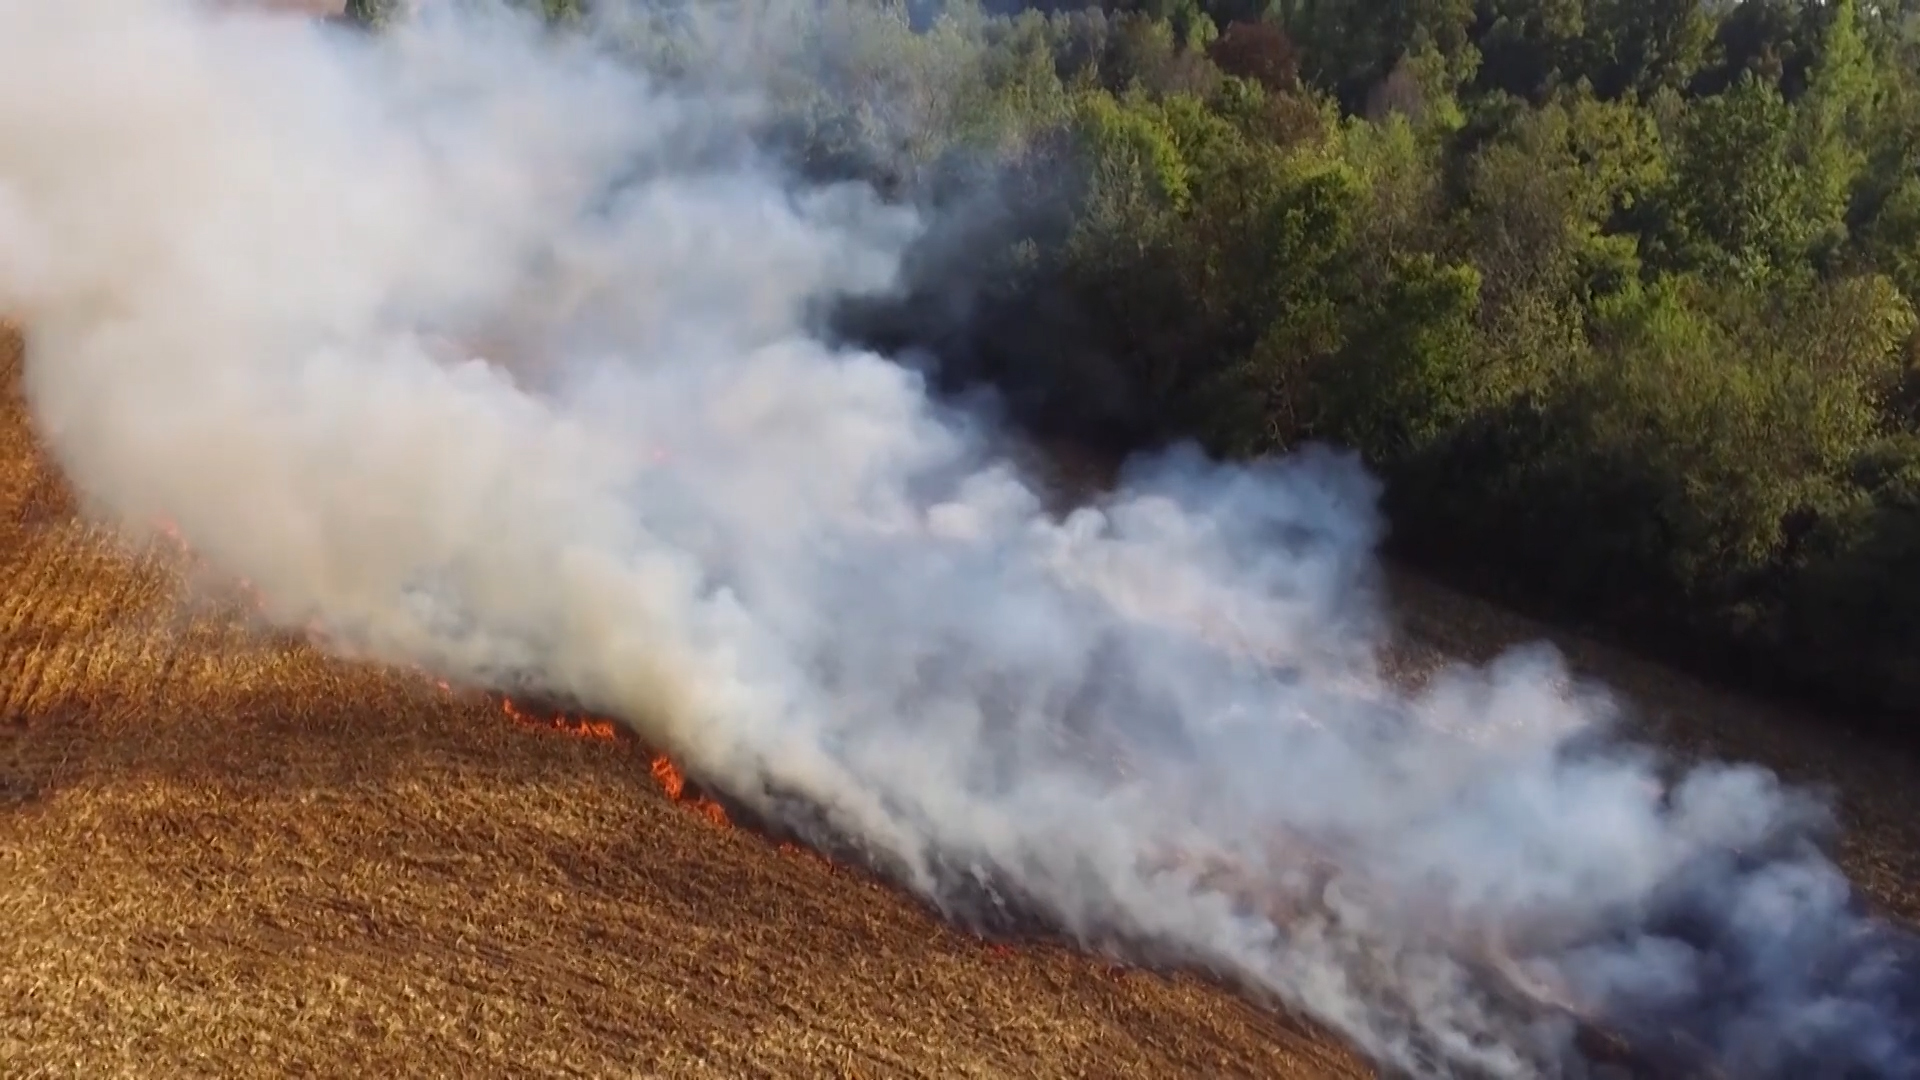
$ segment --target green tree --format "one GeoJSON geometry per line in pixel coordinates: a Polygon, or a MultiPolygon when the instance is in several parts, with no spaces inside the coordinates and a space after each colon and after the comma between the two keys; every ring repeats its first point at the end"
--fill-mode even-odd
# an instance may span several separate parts
{"type": "Polygon", "coordinates": [[[1588,7],[1587,0],[1481,0],[1479,16],[1479,46],[1483,58],[1477,76],[1480,91],[1500,91],[1525,99],[1538,99],[1570,76],[1578,79],[1584,58],[1580,40],[1587,29],[1588,7]]]}
{"type": "Polygon", "coordinates": [[[1250,454],[1280,449],[1324,431],[1315,395],[1326,365],[1333,362],[1347,339],[1349,314],[1359,285],[1352,241],[1367,197],[1362,181],[1352,169],[1308,155],[1285,156],[1255,149],[1216,165],[1196,213],[1187,254],[1188,276],[1198,290],[1221,297],[1212,308],[1231,362],[1199,387],[1196,408],[1214,445],[1233,453],[1250,454]]]}
{"type": "Polygon", "coordinates": [[[1397,257],[1383,288],[1371,290],[1353,306],[1347,346],[1315,386],[1322,401],[1316,433],[1359,447],[1374,461],[1390,468],[1419,453],[1462,421],[1473,407],[1477,387],[1473,317],[1478,304],[1479,274],[1469,266],[1445,264],[1428,254],[1397,257]]]}
{"type": "Polygon", "coordinates": [[[1277,17],[1289,36],[1303,47],[1303,69],[1317,86],[1334,93],[1351,110],[1358,110],[1377,87],[1384,83],[1404,56],[1431,52],[1457,72],[1470,71],[1477,58],[1469,32],[1474,19],[1473,0],[1296,0],[1282,5],[1277,17]]]}
{"type": "Polygon", "coordinates": [[[1730,273],[1752,283],[1801,270],[1813,241],[1831,230],[1840,207],[1820,204],[1825,177],[1811,175],[1795,157],[1795,113],[1775,88],[1746,73],[1726,93],[1692,102],[1685,114],[1666,202],[1672,214],[1666,225],[1672,265],[1730,273]],[[1821,216],[1809,216],[1809,209],[1822,211],[1821,216]]]}
{"type": "MultiPolygon", "coordinates": [[[[1357,446],[1386,476],[1386,506],[1404,554],[1677,649],[1737,657],[1881,704],[1916,701],[1920,472],[1920,0],[1753,0],[1717,5],[1668,0],[1113,0],[1097,8],[994,15],[977,6],[828,0],[799,16],[768,70],[784,145],[819,174],[865,178],[930,210],[899,296],[848,302],[841,324],[874,347],[935,353],[944,389],[992,382],[1021,422],[1115,451],[1192,438],[1225,455],[1262,454],[1320,438],[1357,446]]],[[[691,79],[701,71],[696,28],[662,32],[682,54],[656,66],[691,79]]]]}
{"type": "Polygon", "coordinates": [[[1715,28],[1717,58],[1697,75],[1693,89],[1704,97],[1722,93],[1745,74],[1782,89],[1789,98],[1797,97],[1806,85],[1807,74],[1813,64],[1819,35],[1813,20],[1819,6],[1804,0],[1745,0],[1729,7],[1715,28]]]}
{"type": "Polygon", "coordinates": [[[1628,95],[1644,98],[1661,89],[1679,89],[1693,79],[1708,57],[1715,28],[1706,7],[1694,0],[1589,0],[1581,34],[1571,46],[1566,71],[1571,80],[1586,79],[1602,99],[1628,95]]]}

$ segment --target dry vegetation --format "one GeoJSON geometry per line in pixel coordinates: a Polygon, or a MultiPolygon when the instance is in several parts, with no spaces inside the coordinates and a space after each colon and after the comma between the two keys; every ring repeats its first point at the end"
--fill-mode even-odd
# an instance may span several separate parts
{"type": "Polygon", "coordinates": [[[817,1076],[1352,1076],[1367,1070],[1324,1038],[1191,980],[1120,971],[1058,949],[1001,950],[955,932],[891,890],[713,821],[662,796],[638,747],[514,725],[483,695],[446,693],[422,677],[342,663],[243,627],[239,604],[178,605],[184,562],[173,552],[130,554],[74,520],[71,500],[36,451],[17,396],[19,342],[0,331],[0,576],[0,1076],[370,1075],[817,1076]]]}
{"type": "MultiPolygon", "coordinates": [[[[1362,1076],[1369,1070],[1322,1035],[1192,980],[1119,970],[1057,948],[1000,949],[953,931],[895,892],[664,798],[641,747],[509,723],[496,699],[445,690],[419,675],[345,663],[246,626],[241,596],[181,604],[189,566],[175,551],[128,552],[76,519],[71,498],[35,447],[18,395],[19,340],[0,330],[0,1072],[3,1076],[351,1075],[836,1076],[1362,1076]]],[[[1920,918],[1920,785],[1913,761],[1578,641],[1564,638],[1579,664],[1638,695],[1654,732],[1686,753],[1757,757],[1798,779],[1837,787],[1848,813],[1847,866],[1887,911],[1920,918]]],[[[1401,660],[1415,676],[1452,654],[1476,657],[1544,629],[1410,578],[1393,583],[1412,640],[1401,660]]]]}

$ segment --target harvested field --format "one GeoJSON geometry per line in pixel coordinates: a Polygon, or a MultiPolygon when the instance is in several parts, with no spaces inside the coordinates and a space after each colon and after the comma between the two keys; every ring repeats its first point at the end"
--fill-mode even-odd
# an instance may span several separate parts
{"type": "MultiPolygon", "coordinates": [[[[192,566],[178,551],[128,552],[76,519],[71,498],[35,447],[18,395],[19,339],[0,340],[0,886],[0,1076],[344,1075],[843,1076],[1361,1076],[1372,1070],[1323,1034],[1194,980],[1117,969],[1059,948],[992,947],[948,927],[893,890],[699,813],[662,795],[649,755],[629,741],[582,738],[511,721],[495,697],[448,690],[419,675],[344,662],[247,626],[245,594],[207,582],[190,610],[177,601],[192,566]]],[[[1751,758],[1840,794],[1848,831],[1842,860],[1882,911],[1920,919],[1920,771],[1908,757],[1561,634],[1576,665],[1625,689],[1645,708],[1645,730],[1683,755],[1751,758]]],[[[1409,577],[1393,588],[1408,642],[1399,659],[1409,678],[1547,629],[1409,577]]]]}
{"type": "Polygon", "coordinates": [[[516,725],[485,695],[447,692],[423,677],[330,660],[303,645],[246,629],[241,598],[184,611],[174,600],[187,565],[177,552],[128,553],[75,520],[70,498],[35,448],[18,396],[20,341],[0,333],[0,576],[0,1076],[583,1075],[600,1076],[1361,1076],[1369,1070],[1321,1035],[1192,980],[1121,971],[1061,949],[996,949],[949,928],[892,890],[710,819],[663,796],[639,747],[516,725]]]}

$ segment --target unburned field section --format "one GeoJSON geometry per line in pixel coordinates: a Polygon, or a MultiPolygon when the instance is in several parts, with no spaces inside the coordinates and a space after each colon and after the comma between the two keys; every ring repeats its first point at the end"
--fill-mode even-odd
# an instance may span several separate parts
{"type": "Polygon", "coordinates": [[[1322,1035],[1193,980],[1117,969],[1057,947],[995,948],[947,927],[894,890],[668,800],[653,775],[655,760],[630,741],[583,738],[510,720],[494,697],[446,690],[423,676],[328,659],[304,644],[247,625],[245,597],[209,585],[190,607],[177,600],[192,566],[175,551],[129,552],[75,519],[71,498],[35,447],[18,395],[19,339],[0,339],[0,907],[0,1076],[335,1075],[1360,1076],[1369,1070],[1322,1035]]]}

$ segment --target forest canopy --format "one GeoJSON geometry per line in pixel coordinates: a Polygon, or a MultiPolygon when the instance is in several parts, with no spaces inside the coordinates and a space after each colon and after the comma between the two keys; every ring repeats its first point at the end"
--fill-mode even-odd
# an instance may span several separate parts
{"type": "MultiPolygon", "coordinates": [[[[1548,615],[1608,626],[1670,657],[1881,714],[1920,708],[1920,0],[1113,0],[1094,6],[907,0],[746,0],[734,4],[777,105],[765,136],[812,178],[865,180],[931,211],[900,296],[837,311],[837,331],[871,346],[932,357],[947,389],[991,385],[1025,428],[1115,454],[1189,439],[1222,456],[1256,456],[1319,440],[1355,447],[1385,479],[1394,553],[1415,564],[1548,615]]],[[[600,13],[633,55],[667,74],[696,79],[739,51],[681,5],[659,3],[600,13]]],[[[563,24],[589,13],[578,0],[528,3],[563,24]]],[[[356,17],[378,21],[376,0],[351,0],[356,17]]]]}

